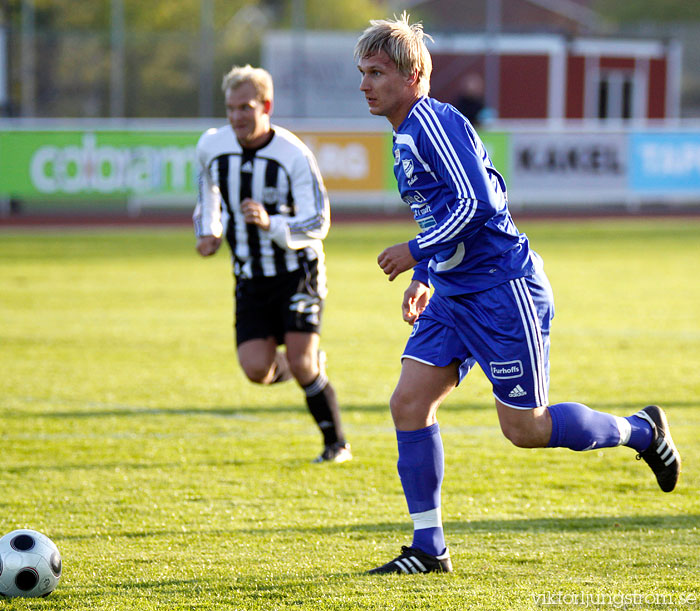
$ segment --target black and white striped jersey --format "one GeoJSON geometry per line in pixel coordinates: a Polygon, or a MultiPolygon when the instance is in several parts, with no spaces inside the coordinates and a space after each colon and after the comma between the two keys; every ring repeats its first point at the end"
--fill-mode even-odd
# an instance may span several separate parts
{"type": "Polygon", "coordinates": [[[330,217],[328,197],[314,156],[305,144],[291,132],[278,126],[273,126],[273,136],[267,144],[255,150],[242,149],[230,125],[205,131],[197,145],[197,154],[200,167],[199,192],[193,219],[197,237],[209,235],[226,238],[231,250],[235,276],[239,278],[269,277],[296,270],[307,260],[318,260],[319,273],[324,275],[324,255],[322,241],[329,231],[330,217]],[[246,197],[262,203],[270,216],[271,225],[268,232],[245,222],[239,205],[246,197]]]}

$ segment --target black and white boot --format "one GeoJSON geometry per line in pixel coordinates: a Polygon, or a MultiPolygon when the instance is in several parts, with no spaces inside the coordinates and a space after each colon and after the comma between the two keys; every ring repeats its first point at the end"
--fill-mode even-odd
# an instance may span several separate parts
{"type": "Polygon", "coordinates": [[[452,572],[452,566],[448,550],[440,556],[434,556],[426,553],[419,549],[406,546],[402,546],[402,552],[399,556],[388,563],[379,567],[369,570],[367,574],[388,574],[392,573],[409,574],[439,572],[452,572]]]}
{"type": "Polygon", "coordinates": [[[643,459],[650,467],[654,473],[661,489],[665,492],[670,492],[675,488],[681,472],[681,457],[672,439],[664,411],[656,405],[649,405],[634,415],[649,422],[653,430],[653,437],[650,446],[644,451],[637,454],[637,460],[643,459]]]}

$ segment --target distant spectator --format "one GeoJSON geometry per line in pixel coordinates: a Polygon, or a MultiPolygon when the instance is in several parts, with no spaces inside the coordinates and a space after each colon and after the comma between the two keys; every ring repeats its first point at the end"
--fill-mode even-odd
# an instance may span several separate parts
{"type": "Polygon", "coordinates": [[[454,104],[457,109],[465,116],[474,127],[478,127],[483,123],[488,111],[485,105],[484,94],[484,81],[481,75],[475,72],[470,72],[461,80],[459,94],[454,104]]]}

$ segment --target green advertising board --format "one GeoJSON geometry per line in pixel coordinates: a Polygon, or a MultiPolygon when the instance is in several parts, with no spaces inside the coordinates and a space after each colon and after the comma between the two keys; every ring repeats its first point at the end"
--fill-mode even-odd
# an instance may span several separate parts
{"type": "Polygon", "coordinates": [[[504,132],[479,131],[479,135],[484,145],[495,168],[503,177],[507,185],[510,164],[509,145],[509,135],[504,132]]]}
{"type": "Polygon", "coordinates": [[[195,194],[197,181],[196,174],[195,145],[202,132],[160,131],[57,131],[36,131],[0,131],[0,195],[22,198],[113,198],[137,195],[179,196],[195,194]]]}

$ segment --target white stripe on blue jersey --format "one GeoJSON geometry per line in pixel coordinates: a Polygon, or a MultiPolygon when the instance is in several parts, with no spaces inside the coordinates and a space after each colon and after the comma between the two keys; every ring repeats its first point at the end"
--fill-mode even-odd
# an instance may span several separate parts
{"type": "Polygon", "coordinates": [[[416,114],[439,154],[449,171],[453,181],[459,188],[457,195],[462,198],[469,198],[473,199],[476,197],[468,176],[441,124],[425,99],[416,104],[412,112],[416,114]]]}
{"type": "Polygon", "coordinates": [[[472,199],[467,200],[459,200],[459,205],[447,221],[434,230],[426,232],[426,234],[417,238],[418,244],[422,248],[451,239],[460,233],[473,217],[477,208],[477,202],[472,199]]]}

